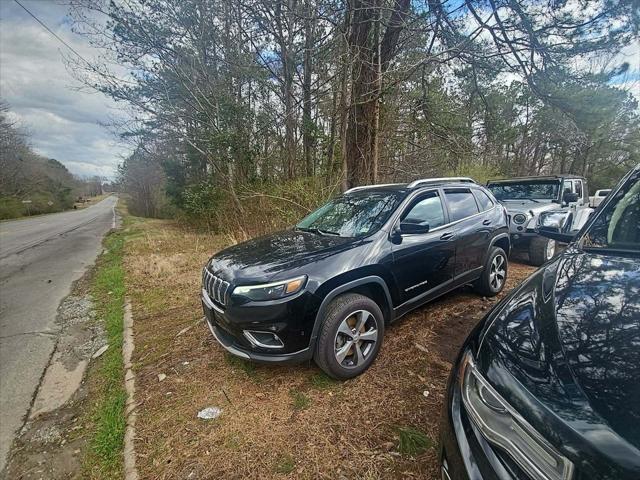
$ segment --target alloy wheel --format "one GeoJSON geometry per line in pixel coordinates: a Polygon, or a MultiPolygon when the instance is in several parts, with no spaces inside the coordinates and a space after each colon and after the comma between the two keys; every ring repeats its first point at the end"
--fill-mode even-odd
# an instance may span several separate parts
{"type": "Polygon", "coordinates": [[[374,351],[375,344],[378,340],[378,329],[377,322],[374,316],[371,312],[364,310],[358,310],[348,315],[340,324],[334,340],[334,351],[335,357],[339,365],[348,368],[354,368],[362,365],[374,351]]]}
{"type": "Polygon", "coordinates": [[[499,254],[493,258],[491,265],[489,278],[491,287],[497,292],[502,286],[505,280],[506,276],[506,261],[503,255],[499,254]]]}

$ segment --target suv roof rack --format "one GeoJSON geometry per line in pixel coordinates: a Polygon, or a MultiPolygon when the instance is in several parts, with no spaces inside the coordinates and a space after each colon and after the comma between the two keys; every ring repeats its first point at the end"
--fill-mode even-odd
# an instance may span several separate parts
{"type": "Polygon", "coordinates": [[[344,194],[350,193],[359,190],[370,188],[385,187],[396,186],[403,185],[400,183],[389,183],[387,184],[381,184],[365,185],[353,187],[345,191],[344,194]]]}
{"type": "Polygon", "coordinates": [[[352,192],[370,188],[391,187],[398,187],[402,186],[404,188],[412,189],[419,186],[433,184],[435,185],[445,183],[471,183],[476,184],[477,182],[471,178],[467,177],[441,177],[437,178],[428,178],[415,180],[408,184],[398,183],[378,184],[357,186],[347,190],[344,194],[350,193],[352,192]]]}
{"type": "Polygon", "coordinates": [[[407,188],[414,188],[423,185],[431,184],[450,183],[471,183],[476,184],[475,180],[469,177],[442,177],[438,178],[431,178],[419,179],[412,182],[407,185],[407,188]]]}
{"type": "Polygon", "coordinates": [[[529,181],[534,181],[538,180],[543,181],[548,180],[574,179],[585,180],[587,179],[582,176],[574,174],[554,174],[550,175],[534,176],[515,177],[499,179],[493,179],[488,181],[487,183],[503,183],[529,181]]]}

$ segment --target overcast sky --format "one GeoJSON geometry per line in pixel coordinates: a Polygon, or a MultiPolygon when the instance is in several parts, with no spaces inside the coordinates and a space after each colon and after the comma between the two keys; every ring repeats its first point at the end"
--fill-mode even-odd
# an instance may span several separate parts
{"type": "MultiPolygon", "coordinates": [[[[130,148],[119,143],[111,131],[100,124],[109,123],[118,113],[113,102],[102,94],[76,90],[80,85],[68,72],[62,58],[73,54],[23,10],[12,0],[0,0],[0,97],[7,102],[18,124],[28,131],[32,145],[39,154],[62,161],[72,173],[84,176],[98,175],[112,177],[118,164],[130,148]]],[[[96,55],[83,39],[71,32],[69,23],[65,19],[68,8],[49,0],[20,0],[24,5],[84,57],[90,60],[96,55]]]]}

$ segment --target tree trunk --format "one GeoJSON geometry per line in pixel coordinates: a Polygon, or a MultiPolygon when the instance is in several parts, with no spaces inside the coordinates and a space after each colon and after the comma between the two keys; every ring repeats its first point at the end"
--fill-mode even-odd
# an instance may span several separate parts
{"type": "Polygon", "coordinates": [[[312,156],[313,139],[312,110],[311,88],[312,80],[312,50],[314,42],[313,35],[313,30],[314,14],[313,14],[310,0],[306,0],[305,11],[305,22],[304,26],[305,34],[305,44],[303,66],[304,71],[303,75],[303,150],[306,169],[306,174],[310,176],[315,174],[312,156]]]}
{"type": "Polygon", "coordinates": [[[375,57],[374,50],[371,45],[370,34],[377,16],[374,2],[370,0],[353,0],[353,18],[349,41],[353,58],[351,104],[346,137],[346,161],[347,171],[346,178],[347,188],[370,182],[372,162],[372,131],[374,119],[374,86],[377,81],[375,77],[378,68],[374,64],[375,57]]]}
{"type": "Polygon", "coordinates": [[[404,21],[410,6],[410,0],[395,0],[382,41],[379,41],[379,29],[382,23],[379,0],[353,0],[353,18],[349,41],[353,58],[351,107],[346,138],[346,163],[347,171],[346,180],[347,188],[365,183],[376,183],[378,175],[378,158],[379,104],[383,81],[383,76],[395,55],[400,34],[404,26],[404,21]]]}

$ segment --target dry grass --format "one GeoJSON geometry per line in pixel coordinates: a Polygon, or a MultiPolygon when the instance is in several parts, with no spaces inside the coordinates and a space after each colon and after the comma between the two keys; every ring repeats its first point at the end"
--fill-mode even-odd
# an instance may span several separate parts
{"type": "MultiPolygon", "coordinates": [[[[203,322],[198,295],[201,269],[209,256],[229,242],[226,238],[188,232],[169,222],[149,221],[136,223],[126,249],[127,286],[133,300],[136,347],[134,356],[139,407],[136,446],[141,477],[146,479],[201,478],[221,479],[312,478],[437,478],[437,442],[443,391],[452,358],[468,332],[495,300],[485,300],[468,291],[457,292],[411,314],[388,329],[380,355],[369,371],[355,379],[341,383],[330,380],[315,365],[283,366],[253,365],[227,355],[211,336],[203,322]],[[197,418],[198,411],[212,405],[224,410],[218,419],[206,421],[197,418]],[[168,375],[161,383],[157,377],[160,373],[168,375]]],[[[533,269],[529,267],[513,263],[508,286],[513,287],[533,269]]]]}

